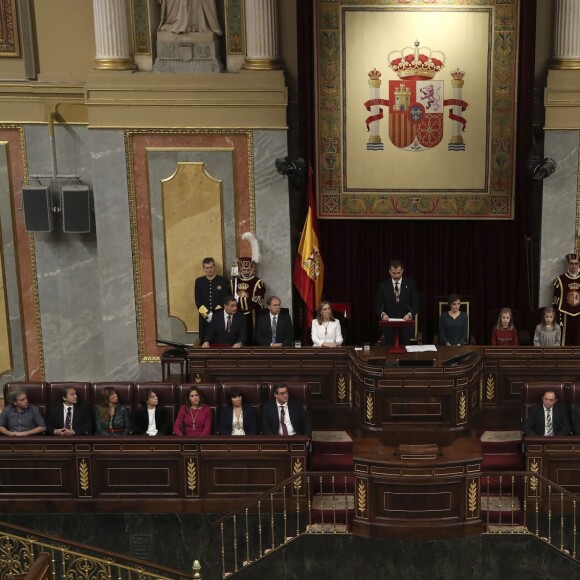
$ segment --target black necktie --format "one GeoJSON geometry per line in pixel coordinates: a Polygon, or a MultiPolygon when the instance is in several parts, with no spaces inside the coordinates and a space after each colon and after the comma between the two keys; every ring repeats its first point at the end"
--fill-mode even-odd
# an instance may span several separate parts
{"type": "Polygon", "coordinates": [[[230,315],[227,316],[226,330],[227,334],[230,334],[231,330],[232,316],[230,315]]]}
{"type": "Polygon", "coordinates": [[[65,429],[70,430],[72,426],[72,408],[70,405],[67,409],[65,421],[65,429]]]}
{"type": "Polygon", "coordinates": [[[397,282],[395,282],[395,296],[396,302],[399,302],[400,298],[399,283],[397,282]]]}

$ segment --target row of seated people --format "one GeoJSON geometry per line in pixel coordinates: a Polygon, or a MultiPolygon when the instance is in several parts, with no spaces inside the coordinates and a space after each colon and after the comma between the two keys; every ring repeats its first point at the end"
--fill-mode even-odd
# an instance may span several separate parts
{"type": "MultiPolygon", "coordinates": [[[[250,344],[244,317],[238,310],[237,301],[232,297],[227,297],[222,312],[217,313],[210,324],[202,346],[206,347],[243,346],[250,344]]],[[[451,294],[447,301],[448,311],[444,311],[444,302],[439,302],[439,334],[434,337],[434,343],[443,346],[460,346],[474,341],[469,332],[469,303],[461,300],[459,295],[451,294]]],[[[292,346],[294,342],[294,334],[291,319],[287,310],[282,308],[279,297],[271,296],[266,304],[269,311],[258,318],[253,342],[257,346],[292,346]]],[[[339,311],[334,312],[330,302],[324,300],[318,305],[311,327],[311,339],[313,347],[334,347],[342,345],[344,340],[341,322],[350,319],[350,308],[348,304],[338,303],[339,311]]],[[[561,330],[555,309],[550,306],[542,310],[541,319],[535,327],[533,342],[534,346],[549,347],[561,345],[561,330]]],[[[496,322],[491,332],[491,344],[499,346],[519,346],[519,330],[515,327],[514,314],[510,308],[503,308],[499,312],[496,322]]],[[[405,329],[401,331],[402,344],[407,344],[408,333],[405,329]]],[[[409,329],[410,334],[418,334],[417,322],[414,330],[409,329]]],[[[391,342],[383,337],[378,344],[391,342]]]]}
{"type": "Polygon", "coordinates": [[[522,430],[525,435],[538,436],[580,435],[580,383],[549,382],[525,383],[522,393],[522,430]]]}
{"type": "Polygon", "coordinates": [[[290,382],[282,384],[237,382],[233,381],[220,384],[180,384],[152,382],[104,382],[100,383],[68,382],[64,383],[28,382],[7,383],[4,387],[4,395],[7,405],[0,416],[0,433],[7,435],[29,435],[45,433],[52,435],[157,435],[202,436],[214,434],[229,435],[311,435],[311,426],[308,414],[309,388],[306,382],[290,382]]]}

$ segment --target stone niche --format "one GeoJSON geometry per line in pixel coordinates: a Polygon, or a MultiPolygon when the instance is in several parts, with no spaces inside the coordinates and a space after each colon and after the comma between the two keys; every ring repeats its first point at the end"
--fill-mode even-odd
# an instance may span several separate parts
{"type": "Polygon", "coordinates": [[[152,71],[162,73],[221,73],[223,69],[219,56],[219,40],[214,32],[197,32],[176,34],[171,32],[157,31],[157,57],[152,71]]]}

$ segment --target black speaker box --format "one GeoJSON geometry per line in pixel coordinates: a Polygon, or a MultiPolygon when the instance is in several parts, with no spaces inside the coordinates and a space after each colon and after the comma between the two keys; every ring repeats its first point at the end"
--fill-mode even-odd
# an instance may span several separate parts
{"type": "Polygon", "coordinates": [[[89,187],[85,185],[67,185],[62,187],[62,201],[63,231],[66,233],[89,233],[91,229],[90,208],[90,194],[89,187]]]}
{"type": "Polygon", "coordinates": [[[28,232],[51,232],[53,228],[52,212],[51,207],[51,197],[50,186],[27,186],[22,188],[23,209],[25,222],[25,230],[28,232]]]}

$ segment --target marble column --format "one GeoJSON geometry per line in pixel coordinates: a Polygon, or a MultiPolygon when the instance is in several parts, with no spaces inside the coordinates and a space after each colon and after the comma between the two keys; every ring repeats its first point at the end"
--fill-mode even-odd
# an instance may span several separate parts
{"type": "Polygon", "coordinates": [[[252,70],[274,70],[283,68],[279,60],[278,45],[277,0],[245,0],[246,33],[246,57],[242,68],[252,70]]]}
{"type": "Polygon", "coordinates": [[[554,52],[550,67],[557,69],[580,69],[580,0],[555,0],[554,27],[554,52]]]}
{"type": "Polygon", "coordinates": [[[135,68],[135,64],[129,48],[129,33],[126,0],[93,0],[96,47],[95,69],[112,71],[131,70],[135,68]]]}

